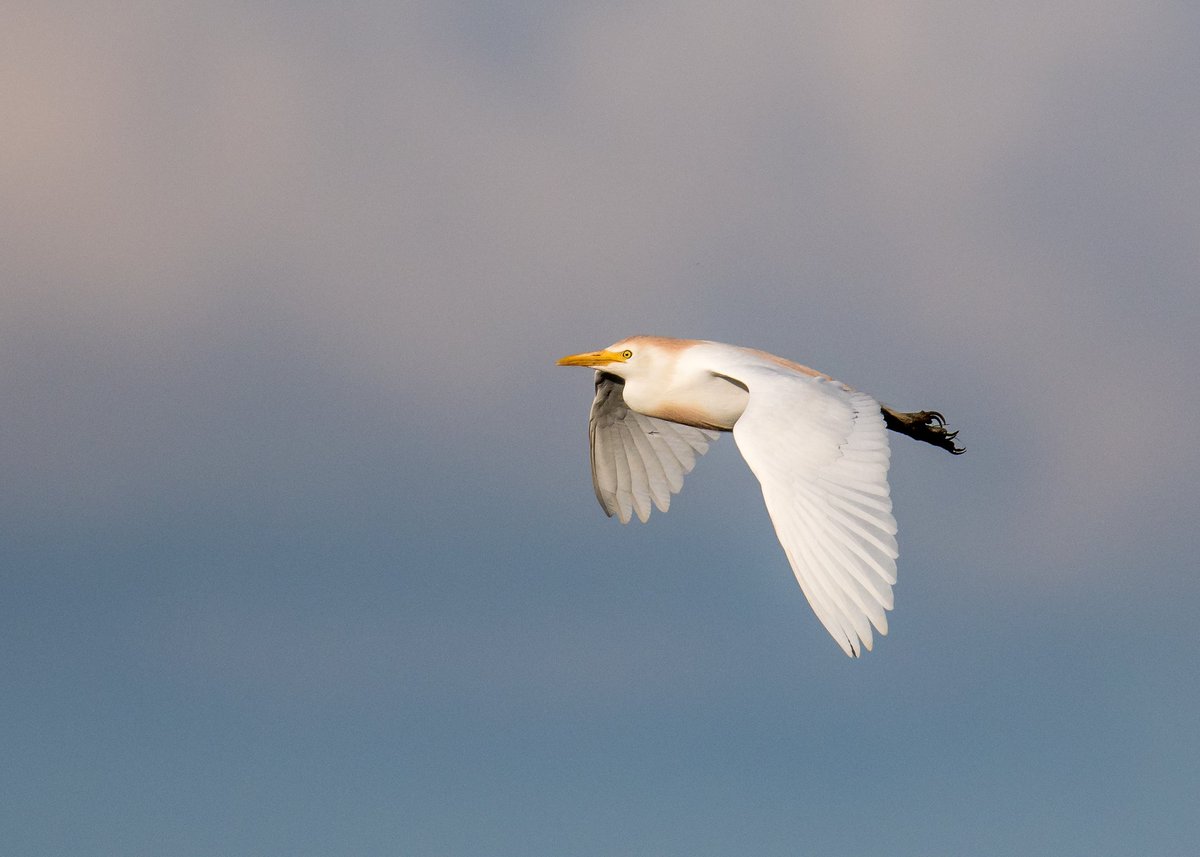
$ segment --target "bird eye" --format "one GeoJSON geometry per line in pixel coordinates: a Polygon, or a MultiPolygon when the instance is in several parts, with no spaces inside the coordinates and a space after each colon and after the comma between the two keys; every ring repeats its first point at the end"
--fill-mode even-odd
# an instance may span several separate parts
{"type": "Polygon", "coordinates": [[[633,355],[633,351],[627,349],[622,352],[621,356],[626,360],[630,359],[633,355]]]}

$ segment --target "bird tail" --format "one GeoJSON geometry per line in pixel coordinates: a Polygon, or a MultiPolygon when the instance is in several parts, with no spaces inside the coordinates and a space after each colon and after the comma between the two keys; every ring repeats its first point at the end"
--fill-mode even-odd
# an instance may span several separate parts
{"type": "Polygon", "coordinates": [[[946,450],[955,455],[964,453],[966,448],[955,445],[958,432],[947,430],[944,416],[936,411],[900,412],[881,406],[886,426],[889,429],[946,450]]]}

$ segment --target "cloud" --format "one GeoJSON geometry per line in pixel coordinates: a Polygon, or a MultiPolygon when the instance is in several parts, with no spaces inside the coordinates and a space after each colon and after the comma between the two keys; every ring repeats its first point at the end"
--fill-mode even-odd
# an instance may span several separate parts
{"type": "Polygon", "coordinates": [[[319,10],[184,3],[70,7],[30,3],[15,16],[0,62],[8,87],[0,185],[6,200],[4,349],[13,366],[39,367],[5,381],[10,400],[27,405],[15,442],[37,468],[16,467],[13,484],[120,480],[143,448],[176,465],[148,469],[145,479],[175,480],[213,452],[171,420],[139,417],[202,400],[236,426],[261,406],[228,382],[240,375],[262,390],[287,377],[378,400],[462,440],[514,424],[548,385],[554,356],[634,332],[712,335],[770,348],[838,372],[882,397],[954,405],[986,473],[1038,501],[1002,513],[1004,531],[1049,547],[1066,534],[1098,545],[1133,536],[1139,513],[1169,514],[1161,497],[1182,492],[1197,470],[1195,458],[1146,439],[1196,422],[1197,405],[1178,393],[1188,346],[1182,318],[1198,309],[1191,283],[1200,213],[1194,199],[1196,122],[1180,109],[1193,78],[1180,10],[1118,2],[979,9],[934,4],[796,8],[795,4],[568,4],[507,10],[489,3],[361,5],[335,17],[319,10]],[[108,406],[105,431],[90,435],[85,414],[108,406]]]}

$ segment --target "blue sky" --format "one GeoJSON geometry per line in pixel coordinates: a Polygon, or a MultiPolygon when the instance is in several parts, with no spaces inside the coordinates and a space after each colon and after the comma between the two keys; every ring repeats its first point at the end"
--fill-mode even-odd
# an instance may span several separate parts
{"type": "Polygon", "coordinates": [[[413,2],[409,3],[18,3],[1,37],[0,392],[7,407],[0,439],[0,727],[4,749],[0,825],[14,854],[674,855],[883,853],[902,855],[1186,855],[1200,839],[1196,635],[1197,398],[1190,392],[1200,300],[1200,14],[1184,3],[913,4],[413,2]],[[812,616],[775,541],[756,483],[726,437],[702,461],[668,514],[622,528],[596,507],[587,470],[588,374],[553,361],[637,333],[709,338],[763,348],[814,366],[895,406],[944,410],[970,451],[959,459],[896,437],[891,472],[902,556],[891,631],[861,662],[846,660],[812,616]]]}

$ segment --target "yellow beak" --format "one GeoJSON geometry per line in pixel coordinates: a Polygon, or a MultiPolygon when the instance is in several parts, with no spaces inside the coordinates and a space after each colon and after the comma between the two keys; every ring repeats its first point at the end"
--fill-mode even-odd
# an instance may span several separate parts
{"type": "Polygon", "coordinates": [[[556,362],[559,366],[576,366],[597,367],[616,362],[626,362],[626,358],[620,353],[608,351],[596,351],[565,356],[556,362]]]}

